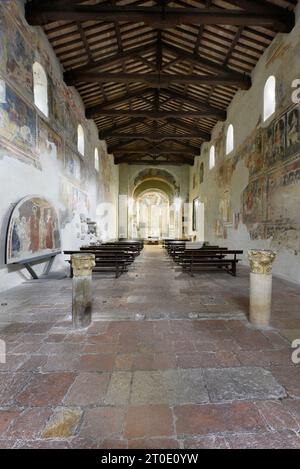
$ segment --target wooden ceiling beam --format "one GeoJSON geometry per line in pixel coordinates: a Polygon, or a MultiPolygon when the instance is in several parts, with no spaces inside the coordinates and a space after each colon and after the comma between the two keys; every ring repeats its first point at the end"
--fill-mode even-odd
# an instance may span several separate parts
{"type": "Polygon", "coordinates": [[[251,10],[251,11],[229,9],[211,8],[184,8],[119,6],[93,5],[71,4],[53,1],[35,5],[27,3],[25,7],[25,15],[28,23],[35,26],[42,25],[57,21],[73,21],[77,22],[90,21],[113,22],[117,21],[138,23],[142,22],[159,29],[173,28],[181,24],[233,25],[238,26],[261,26],[268,27],[280,32],[290,32],[295,24],[295,17],[293,13],[283,8],[279,8],[275,10],[266,9],[264,14],[260,11],[251,10]]]}
{"type": "MultiPolygon", "coordinates": [[[[185,153],[187,149],[193,154],[198,151],[199,146],[193,146],[186,143],[180,141],[176,142],[170,140],[166,138],[158,140],[150,139],[143,139],[143,140],[149,144],[151,144],[153,149],[162,149],[166,151],[173,151],[164,147],[160,147],[160,144],[165,142],[174,143],[182,147],[177,150],[185,153]]],[[[136,143],[141,141],[141,139],[131,139],[131,140],[119,143],[114,145],[110,145],[108,148],[109,153],[119,152],[122,153],[124,149],[129,152],[131,149],[126,146],[136,143]]],[[[135,150],[139,150],[138,146],[135,150]]]]}
{"type": "Polygon", "coordinates": [[[138,149],[134,150],[130,149],[131,150],[125,149],[115,150],[114,153],[116,155],[129,155],[127,154],[135,155],[150,154],[148,155],[159,157],[159,156],[168,155],[182,155],[194,157],[196,156],[196,149],[195,151],[183,150],[169,150],[165,149],[161,150],[156,148],[154,152],[152,148],[146,148],[144,149],[138,149]]]}
{"type": "MultiPolygon", "coordinates": [[[[129,93],[111,100],[102,103],[98,105],[93,106],[86,109],[86,116],[89,120],[101,114],[103,110],[121,104],[125,103],[131,99],[138,98],[142,99],[145,95],[155,91],[155,89],[149,88],[144,88],[144,89],[129,93]]],[[[194,98],[189,97],[173,90],[167,88],[163,88],[162,92],[172,99],[182,101],[185,103],[199,108],[205,112],[209,113],[210,116],[215,118],[219,120],[226,120],[226,111],[213,107],[194,98]]]]}
{"type": "MultiPolygon", "coordinates": [[[[246,90],[250,88],[251,84],[250,78],[246,75],[242,81],[234,75],[228,75],[210,76],[206,75],[160,74],[121,73],[113,73],[87,72],[76,72],[76,82],[95,83],[145,83],[153,87],[159,88],[173,84],[184,84],[205,85],[210,86],[214,85],[233,86],[246,90]]],[[[68,85],[74,85],[74,79],[69,79],[67,73],[65,76],[65,80],[68,85]]]]}
{"type": "Polygon", "coordinates": [[[129,110],[103,109],[96,114],[99,116],[122,117],[138,117],[145,118],[157,121],[158,120],[170,118],[196,118],[198,119],[211,118],[215,117],[215,112],[212,113],[208,111],[166,111],[162,110],[158,111],[138,109],[139,110],[129,110]]]}
{"type": "Polygon", "coordinates": [[[137,140],[156,141],[158,142],[166,140],[178,140],[201,139],[201,138],[197,132],[191,133],[191,132],[185,135],[175,134],[159,134],[143,133],[127,134],[129,135],[119,133],[115,133],[111,136],[120,140],[130,140],[132,139],[137,140]]]}

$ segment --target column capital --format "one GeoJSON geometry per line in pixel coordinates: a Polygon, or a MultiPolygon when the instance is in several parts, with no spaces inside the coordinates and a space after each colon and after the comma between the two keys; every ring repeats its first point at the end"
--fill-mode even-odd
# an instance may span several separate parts
{"type": "Polygon", "coordinates": [[[76,277],[82,277],[92,275],[92,270],[95,265],[95,255],[93,254],[73,254],[71,257],[71,263],[73,271],[73,276],[76,277]]]}
{"type": "Polygon", "coordinates": [[[253,250],[248,250],[248,257],[250,264],[250,269],[252,273],[259,274],[267,274],[267,275],[272,273],[272,265],[276,257],[276,251],[268,250],[253,250]]]}

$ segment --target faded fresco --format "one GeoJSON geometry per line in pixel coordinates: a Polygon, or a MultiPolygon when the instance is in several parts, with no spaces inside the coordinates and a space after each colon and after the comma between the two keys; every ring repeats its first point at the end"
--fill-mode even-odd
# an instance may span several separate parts
{"type": "Polygon", "coordinates": [[[0,137],[5,138],[9,143],[14,145],[23,151],[32,154],[36,151],[36,114],[34,110],[26,104],[24,100],[17,95],[10,86],[6,84],[5,89],[5,100],[0,103],[0,137]]]}
{"type": "Polygon", "coordinates": [[[72,150],[68,147],[66,148],[65,159],[65,171],[66,175],[72,179],[79,181],[80,181],[81,177],[81,158],[72,150]]]}
{"type": "Polygon", "coordinates": [[[39,119],[39,127],[38,136],[39,152],[41,155],[46,156],[52,159],[57,160],[63,160],[63,156],[64,152],[63,143],[62,137],[57,133],[50,127],[41,119],[39,119]]]}
{"type": "Polygon", "coordinates": [[[12,213],[9,224],[7,233],[6,254],[6,260],[8,264],[20,262],[38,257],[60,252],[61,250],[61,245],[59,224],[55,209],[46,199],[38,197],[26,197],[17,204],[12,213]]]}
{"type": "MultiPolygon", "coordinates": [[[[74,91],[65,85],[58,62],[53,61],[53,51],[47,47],[47,42],[37,29],[27,28],[22,16],[22,8],[14,1],[0,2],[0,162],[10,169],[10,159],[16,160],[23,165],[30,165],[35,168],[33,188],[37,185],[37,193],[41,193],[41,181],[45,186],[45,193],[50,193],[59,213],[62,230],[62,237],[70,248],[78,246],[72,244],[72,240],[83,239],[86,224],[84,220],[96,218],[96,210],[99,205],[109,202],[115,205],[117,198],[118,174],[113,163],[113,158],[102,148],[100,158],[100,171],[96,172],[94,165],[94,150],[101,147],[98,137],[98,132],[92,121],[85,121],[83,108],[80,99],[74,91]],[[49,117],[42,117],[34,103],[32,66],[35,61],[39,62],[47,72],[49,117]],[[77,152],[77,130],[79,122],[83,125],[85,132],[85,156],[83,157],[77,152]]],[[[18,258],[24,250],[30,256],[37,252],[35,243],[19,235],[24,232],[24,219],[16,224],[11,240],[10,255],[18,258]],[[21,233],[16,232],[20,227],[21,233]]],[[[44,248],[43,233],[44,216],[38,206],[36,210],[40,228],[38,233],[41,243],[39,247],[44,248]]],[[[14,182],[23,188],[23,182],[16,178],[12,178],[12,193],[14,182]]],[[[28,193],[28,177],[24,181],[24,194],[28,193]]],[[[6,194],[7,203],[14,203],[10,195],[6,194]]],[[[113,238],[116,234],[114,228],[108,231],[113,238]]],[[[25,214],[27,225],[30,217],[25,214]]],[[[18,174],[23,174],[21,166],[18,174]]],[[[11,165],[17,164],[12,160],[11,165]]]]}
{"type": "Polygon", "coordinates": [[[300,106],[294,106],[273,120],[267,128],[257,127],[253,133],[236,152],[235,157],[226,160],[225,154],[216,167],[217,196],[218,204],[216,208],[213,233],[218,238],[227,239],[229,230],[231,224],[233,230],[238,230],[241,224],[246,224],[251,240],[270,240],[273,247],[283,247],[300,246],[300,162],[299,158],[300,148],[300,106]],[[248,183],[241,193],[240,210],[233,212],[231,207],[232,191],[232,180],[239,161],[243,161],[248,171],[248,183]]]}
{"type": "Polygon", "coordinates": [[[3,46],[5,50],[6,68],[6,76],[10,79],[17,85],[19,85],[32,94],[33,86],[32,65],[34,57],[32,48],[30,44],[30,37],[25,38],[24,34],[14,25],[10,22],[9,27],[5,23],[5,19],[3,19],[5,31],[3,39],[3,46]]]}

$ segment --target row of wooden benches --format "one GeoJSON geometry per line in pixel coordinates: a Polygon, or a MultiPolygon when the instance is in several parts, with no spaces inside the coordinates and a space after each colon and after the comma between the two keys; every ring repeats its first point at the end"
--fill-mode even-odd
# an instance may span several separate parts
{"type": "MultiPolygon", "coordinates": [[[[93,273],[108,272],[114,272],[116,278],[120,277],[123,273],[128,271],[128,266],[132,264],[143,248],[143,241],[121,240],[117,240],[95,245],[83,246],[78,250],[65,250],[63,254],[67,255],[88,253],[95,255],[95,266],[93,269],[93,273]]],[[[71,267],[71,277],[73,276],[72,265],[71,267]]]]}
{"type": "Polygon", "coordinates": [[[205,270],[213,268],[224,270],[231,275],[236,276],[237,265],[240,259],[236,256],[243,254],[243,250],[231,250],[225,247],[220,247],[216,245],[210,245],[206,243],[199,247],[181,240],[165,240],[164,245],[170,257],[187,272],[192,276],[196,271],[205,270]]]}

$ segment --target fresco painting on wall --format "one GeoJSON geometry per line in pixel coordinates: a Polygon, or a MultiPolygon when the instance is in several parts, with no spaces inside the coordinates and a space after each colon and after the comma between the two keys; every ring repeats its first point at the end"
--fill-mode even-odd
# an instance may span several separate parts
{"type": "Polygon", "coordinates": [[[63,159],[63,145],[62,138],[54,131],[41,119],[39,119],[39,134],[38,138],[39,146],[39,150],[41,155],[49,156],[51,158],[61,160],[63,159]]]}
{"type": "Polygon", "coordinates": [[[273,159],[272,163],[276,163],[283,160],[285,155],[285,127],[286,129],[285,120],[285,116],[284,116],[275,122],[274,127],[274,144],[273,159]]]}
{"type": "Polygon", "coordinates": [[[89,208],[90,210],[88,195],[84,192],[75,187],[73,187],[72,194],[72,208],[82,214],[87,215],[89,212],[89,208]]]}
{"type": "Polygon", "coordinates": [[[8,264],[30,260],[39,257],[61,252],[61,244],[59,224],[55,209],[46,199],[36,196],[30,196],[21,200],[15,207],[12,213],[9,224],[7,233],[6,250],[6,263],[8,264]]]}
{"type": "Polygon", "coordinates": [[[250,145],[249,154],[247,158],[247,166],[249,170],[249,173],[250,177],[255,175],[263,169],[263,165],[262,142],[262,134],[260,130],[256,128],[256,136],[254,141],[252,145],[250,145]]]}
{"type": "Polygon", "coordinates": [[[231,203],[231,199],[230,192],[231,191],[228,190],[224,191],[220,201],[219,204],[219,215],[223,222],[227,224],[232,224],[232,218],[231,203]]]}
{"type": "Polygon", "coordinates": [[[273,125],[272,125],[264,132],[263,141],[263,150],[265,161],[266,166],[269,166],[273,164],[273,125]]]}
{"type": "Polygon", "coordinates": [[[12,80],[15,83],[25,88],[32,93],[33,91],[33,83],[32,66],[34,59],[33,51],[29,44],[20,32],[12,23],[6,25],[6,44],[7,50],[6,71],[8,78],[12,80]]]}
{"type": "Polygon", "coordinates": [[[266,189],[265,178],[261,177],[249,183],[243,193],[243,222],[247,224],[262,221],[264,220],[265,207],[266,189]]]}
{"type": "Polygon", "coordinates": [[[296,107],[287,113],[287,155],[288,157],[300,151],[300,108],[296,107]]]}
{"type": "Polygon", "coordinates": [[[65,101],[65,129],[68,135],[69,136],[67,140],[70,142],[73,142],[74,146],[74,148],[77,148],[77,130],[78,122],[75,117],[71,107],[68,101],[65,101]]]}
{"type": "Polygon", "coordinates": [[[75,180],[80,181],[81,177],[81,161],[79,157],[73,151],[68,148],[66,148],[65,157],[65,163],[66,175],[75,180]]]}
{"type": "Polygon", "coordinates": [[[0,103],[0,135],[21,149],[21,150],[30,154],[34,154],[36,147],[36,114],[23,100],[19,98],[11,88],[6,83],[6,96],[5,98],[6,102],[0,103]]]}
{"type": "Polygon", "coordinates": [[[238,212],[239,213],[234,213],[234,229],[237,230],[238,230],[240,221],[240,213],[238,212]]]}
{"type": "Polygon", "coordinates": [[[59,99],[59,94],[60,90],[58,84],[54,85],[53,81],[49,76],[48,81],[48,86],[49,106],[51,118],[53,123],[56,128],[60,128],[64,127],[64,123],[65,119],[64,116],[64,112],[63,99],[59,99]]]}
{"type": "Polygon", "coordinates": [[[268,220],[278,223],[299,223],[300,219],[300,159],[296,162],[284,167],[269,175],[268,182],[268,220]]]}

